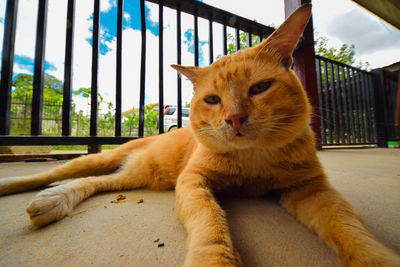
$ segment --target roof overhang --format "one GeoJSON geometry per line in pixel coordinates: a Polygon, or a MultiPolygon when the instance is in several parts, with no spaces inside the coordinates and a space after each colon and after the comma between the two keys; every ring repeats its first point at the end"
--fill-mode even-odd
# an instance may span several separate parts
{"type": "Polygon", "coordinates": [[[395,62],[397,63],[394,63],[390,65],[383,67],[383,68],[393,72],[400,71],[400,62],[395,62]]]}
{"type": "Polygon", "coordinates": [[[387,22],[395,27],[400,30],[400,1],[398,0],[351,0],[358,4],[376,15],[387,22]]]}

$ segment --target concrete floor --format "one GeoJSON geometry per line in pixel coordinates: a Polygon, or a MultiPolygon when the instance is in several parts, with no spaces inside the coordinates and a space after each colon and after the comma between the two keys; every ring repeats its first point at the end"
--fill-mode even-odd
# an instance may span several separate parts
{"type": "MultiPolygon", "coordinates": [[[[80,204],[75,210],[83,212],[40,229],[31,228],[25,208],[37,191],[0,197],[0,266],[182,266],[186,252],[186,234],[175,213],[174,208],[175,199],[174,192],[152,192],[145,189],[125,192],[113,192],[96,195],[80,204]],[[142,198],[144,203],[129,202],[117,204],[110,203],[120,193],[129,198],[142,198]],[[158,247],[158,243],[164,243],[164,247],[158,247]]],[[[300,224],[281,207],[276,199],[265,198],[255,199],[222,199],[221,204],[227,213],[234,242],[242,257],[245,266],[338,266],[339,264],[333,251],[320,241],[317,236],[300,224]]],[[[318,153],[333,185],[350,201],[363,218],[368,228],[387,246],[400,253],[400,149],[348,149],[344,150],[326,150],[318,153]]],[[[32,162],[0,163],[0,177],[25,175],[42,171],[63,163],[61,160],[52,162],[32,162]]]]}

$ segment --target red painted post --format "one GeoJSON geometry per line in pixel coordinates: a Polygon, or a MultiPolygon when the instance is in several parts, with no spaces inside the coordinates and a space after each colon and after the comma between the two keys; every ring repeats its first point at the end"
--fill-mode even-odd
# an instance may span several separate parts
{"type": "MultiPolygon", "coordinates": [[[[316,146],[318,150],[322,150],[321,143],[321,127],[319,111],[318,90],[316,76],[314,41],[313,30],[313,21],[311,16],[308,24],[305,29],[301,43],[294,53],[294,61],[293,65],[294,71],[299,78],[308,95],[311,104],[313,108],[313,113],[311,125],[315,135],[316,146]]],[[[312,2],[310,0],[285,0],[285,16],[286,18],[297,8],[303,4],[312,2]]]]}

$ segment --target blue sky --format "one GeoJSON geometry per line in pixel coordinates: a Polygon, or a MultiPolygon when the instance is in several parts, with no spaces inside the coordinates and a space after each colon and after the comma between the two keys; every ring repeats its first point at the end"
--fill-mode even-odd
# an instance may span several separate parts
{"type": "MultiPolygon", "coordinates": [[[[106,42],[110,42],[116,37],[117,33],[117,25],[116,21],[117,15],[117,6],[115,5],[108,10],[100,13],[100,25],[102,32],[100,38],[100,42],[99,46],[100,54],[105,54],[111,50],[106,44],[106,42]]],[[[141,30],[140,11],[140,5],[139,0],[133,0],[129,1],[125,1],[124,6],[124,12],[130,15],[130,19],[123,18],[123,29],[132,28],[132,29],[141,30]]],[[[34,58],[20,55],[16,55],[14,59],[15,63],[19,65],[24,69],[32,73],[33,73],[34,58]]],[[[149,30],[156,36],[159,34],[158,23],[155,23],[150,20],[148,15],[150,12],[148,6],[145,6],[146,22],[146,28],[149,30]]],[[[55,69],[55,66],[51,62],[46,62],[45,67],[45,71],[50,71],[55,69]]],[[[92,45],[92,37],[86,39],[89,44],[92,45]]],[[[93,19],[93,12],[90,17],[86,19],[91,22],[93,19]]],[[[0,18],[0,23],[4,23],[4,18],[0,18]]],[[[20,8],[24,8],[22,5],[20,8]]]]}
{"type": "MultiPolygon", "coordinates": [[[[100,55],[107,55],[114,48],[109,45],[115,40],[117,31],[117,8],[116,1],[111,0],[109,8],[100,12],[100,38],[99,49],[100,55]]],[[[124,1],[124,9],[123,30],[141,30],[140,11],[140,4],[139,0],[133,0],[129,1],[124,1]]],[[[17,50],[14,61],[17,66],[19,66],[18,71],[13,74],[16,76],[20,73],[28,73],[33,74],[34,62],[34,54],[29,55],[19,54],[17,50]]],[[[154,10],[155,4],[151,11],[148,4],[145,5],[146,23],[146,30],[155,37],[158,37],[159,33],[158,14],[154,14],[151,18],[151,12],[155,13],[154,10]]],[[[182,39],[182,43],[186,45],[189,53],[194,54],[194,43],[193,28],[188,28],[183,32],[182,39]]],[[[207,40],[199,40],[199,57],[200,67],[205,65],[209,62],[205,62],[205,56],[202,48],[209,43],[207,40]]],[[[52,71],[55,71],[57,67],[46,54],[45,70],[46,74],[52,74],[52,71]]],[[[90,35],[86,36],[85,40],[91,47],[92,43],[92,25],[89,28],[90,35]]],[[[91,24],[93,19],[93,11],[84,19],[91,24]]],[[[20,12],[28,8],[22,0],[20,3],[20,12]]],[[[146,96],[147,101],[156,101],[151,98],[153,97],[146,96]]],[[[0,23],[2,23],[4,19],[4,15],[0,19],[0,23]]],[[[79,45],[75,39],[75,46],[79,45]]],[[[168,20],[163,23],[168,25],[168,20]]],[[[36,17],[32,22],[36,23],[36,17]]],[[[56,77],[61,80],[63,77],[56,77]]],[[[102,0],[106,2],[110,0],[102,0]]],[[[37,13],[36,9],[33,13],[37,13]]],[[[22,31],[25,29],[20,29],[18,30],[22,31]]],[[[51,23],[49,20],[47,24],[51,23]]],[[[75,88],[76,90],[80,88],[75,88]]]]}
{"type": "MultiPolygon", "coordinates": [[[[100,38],[100,42],[99,49],[101,54],[105,54],[111,50],[105,43],[106,41],[110,42],[116,37],[117,33],[117,7],[115,4],[112,8],[105,12],[101,12],[100,16],[100,20],[101,28],[104,31],[100,38]]],[[[123,18],[123,29],[131,28],[135,30],[141,30],[140,6],[140,2],[137,0],[131,1],[125,1],[124,6],[124,12],[129,15],[129,19],[123,18]]],[[[150,12],[150,10],[146,4],[145,8],[146,20],[146,29],[150,30],[150,32],[156,36],[160,35],[159,34],[159,25],[150,20],[148,15],[150,12]]],[[[92,40],[90,37],[87,41],[92,45],[92,40]]],[[[89,19],[90,20],[94,19],[92,14],[89,19]]]]}

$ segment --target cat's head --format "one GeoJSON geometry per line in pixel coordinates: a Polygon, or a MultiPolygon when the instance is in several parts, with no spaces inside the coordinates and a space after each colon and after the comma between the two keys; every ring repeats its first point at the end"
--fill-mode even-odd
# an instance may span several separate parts
{"type": "Polygon", "coordinates": [[[191,103],[191,126],[199,141],[206,146],[223,151],[236,149],[280,146],[294,139],[308,127],[311,108],[306,95],[297,77],[290,69],[292,62],[292,53],[308,21],[311,11],[311,5],[307,4],[299,8],[276,30],[264,41],[255,47],[242,50],[232,55],[223,57],[209,66],[201,68],[171,65],[176,69],[191,80],[194,86],[195,93],[191,103]]]}

